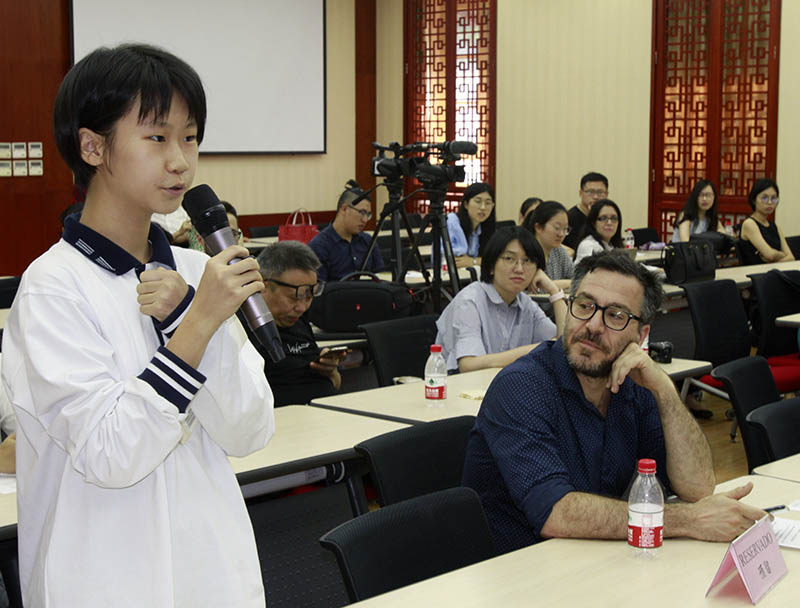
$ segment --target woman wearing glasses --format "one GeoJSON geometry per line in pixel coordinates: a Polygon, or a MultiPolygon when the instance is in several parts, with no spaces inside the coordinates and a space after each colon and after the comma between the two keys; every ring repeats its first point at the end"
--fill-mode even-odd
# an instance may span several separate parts
{"type": "Polygon", "coordinates": [[[571,254],[563,245],[564,238],[570,233],[567,210],[562,204],[556,201],[547,201],[540,204],[526,219],[524,226],[534,234],[543,251],[546,263],[546,274],[562,288],[568,287],[574,273],[574,267],[571,254]]]}
{"type": "Polygon", "coordinates": [[[747,265],[795,260],[781,230],[774,221],[774,216],[779,200],[779,191],[776,182],[767,178],[762,178],[755,182],[748,196],[748,202],[753,210],[752,214],[742,222],[740,235],[741,241],[740,245],[741,263],[747,265]]]}
{"type": "Polygon", "coordinates": [[[694,186],[682,210],[679,214],[675,223],[672,240],[674,242],[688,242],[692,234],[715,231],[725,234],[724,228],[718,218],[717,209],[717,195],[713,183],[706,179],[700,179],[694,186]]]}
{"type": "Polygon", "coordinates": [[[458,268],[481,264],[481,256],[495,229],[495,205],[493,189],[487,183],[475,183],[465,189],[461,203],[456,213],[450,213],[447,217],[447,227],[456,264],[458,268]]]}
{"type": "Polygon", "coordinates": [[[601,199],[593,204],[587,216],[583,239],[579,243],[574,261],[576,265],[585,257],[606,250],[623,247],[621,236],[621,229],[622,221],[621,212],[617,204],[609,199],[601,199]]]}
{"type": "Polygon", "coordinates": [[[511,363],[534,348],[540,341],[552,339],[561,334],[566,314],[564,294],[544,273],[544,254],[530,231],[520,227],[508,227],[497,231],[487,245],[481,261],[481,280],[470,284],[460,291],[442,313],[437,322],[438,333],[436,343],[441,344],[448,370],[465,372],[491,367],[502,367],[511,363]],[[556,323],[552,322],[524,290],[530,285],[547,293],[554,308],[556,323]]]}

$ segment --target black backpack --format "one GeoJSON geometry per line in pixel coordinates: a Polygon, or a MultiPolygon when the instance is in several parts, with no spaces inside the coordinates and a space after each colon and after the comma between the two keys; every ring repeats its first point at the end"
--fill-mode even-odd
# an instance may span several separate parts
{"type": "Polygon", "coordinates": [[[326,283],[322,294],[315,297],[307,313],[307,317],[314,325],[327,332],[360,332],[359,325],[409,316],[414,302],[413,291],[404,285],[380,280],[374,273],[364,272],[356,272],[346,276],[341,280],[326,283]]]}

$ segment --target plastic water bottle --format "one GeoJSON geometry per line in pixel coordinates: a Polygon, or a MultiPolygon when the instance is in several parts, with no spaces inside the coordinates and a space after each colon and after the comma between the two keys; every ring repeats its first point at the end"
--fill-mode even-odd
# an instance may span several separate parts
{"type": "Polygon", "coordinates": [[[627,228],[624,234],[623,240],[624,248],[628,249],[632,249],[635,245],[635,241],[633,233],[631,228],[627,228]]]}
{"type": "Polygon", "coordinates": [[[442,346],[437,344],[430,345],[430,354],[427,360],[424,373],[425,393],[426,399],[435,400],[442,400],[446,399],[447,387],[447,368],[445,360],[441,353],[442,351],[442,346]]]}
{"type": "Polygon", "coordinates": [[[628,505],[628,543],[632,548],[633,553],[638,556],[654,557],[663,541],[664,498],[662,490],[655,475],[656,471],[656,462],[652,459],[639,459],[638,464],[638,475],[632,486],[629,496],[628,505]]]}
{"type": "Polygon", "coordinates": [[[727,220],[725,224],[725,232],[728,236],[732,238],[735,236],[731,220],[727,220]]]}

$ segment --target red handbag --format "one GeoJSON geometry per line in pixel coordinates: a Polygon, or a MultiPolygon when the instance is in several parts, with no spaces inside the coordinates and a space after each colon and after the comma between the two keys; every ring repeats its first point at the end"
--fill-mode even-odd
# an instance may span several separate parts
{"type": "Polygon", "coordinates": [[[306,210],[301,208],[296,210],[288,216],[285,223],[279,227],[278,236],[279,241],[293,240],[308,243],[317,235],[319,231],[316,225],[312,223],[311,215],[306,210]]]}

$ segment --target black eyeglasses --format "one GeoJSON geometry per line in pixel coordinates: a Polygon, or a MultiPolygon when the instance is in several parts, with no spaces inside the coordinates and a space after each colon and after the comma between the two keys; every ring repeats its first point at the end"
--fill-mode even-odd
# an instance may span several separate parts
{"type": "Polygon", "coordinates": [[[364,220],[369,221],[372,217],[372,212],[370,211],[359,209],[356,207],[352,205],[348,204],[348,207],[353,210],[360,214],[364,220]]]}
{"type": "Polygon", "coordinates": [[[634,315],[623,309],[617,306],[612,305],[606,306],[601,306],[589,298],[584,296],[574,296],[569,298],[569,310],[572,316],[577,319],[586,321],[591,319],[598,310],[602,311],[602,320],[605,326],[610,329],[616,331],[622,331],[627,327],[631,319],[643,322],[641,317],[634,315]]]}
{"type": "Polygon", "coordinates": [[[243,235],[243,233],[241,229],[234,228],[230,227],[237,241],[241,239],[243,235]]]}
{"type": "Polygon", "coordinates": [[[263,281],[274,283],[278,285],[291,288],[295,290],[292,297],[297,300],[306,300],[321,295],[324,289],[325,283],[324,281],[319,281],[315,284],[311,285],[295,285],[272,278],[267,278],[263,281]]]}

